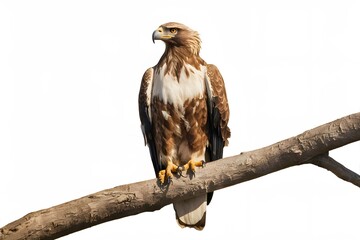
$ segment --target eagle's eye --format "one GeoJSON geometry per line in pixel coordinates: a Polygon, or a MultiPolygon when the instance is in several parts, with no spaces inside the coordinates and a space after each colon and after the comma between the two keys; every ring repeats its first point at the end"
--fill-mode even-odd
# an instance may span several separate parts
{"type": "Polygon", "coordinates": [[[172,34],[176,34],[177,33],[177,29],[175,28],[171,28],[170,31],[172,34]]]}

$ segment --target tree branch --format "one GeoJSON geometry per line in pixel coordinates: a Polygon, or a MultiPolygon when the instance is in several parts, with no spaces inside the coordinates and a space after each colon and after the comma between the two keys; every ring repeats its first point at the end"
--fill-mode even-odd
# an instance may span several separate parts
{"type": "Polygon", "coordinates": [[[102,191],[56,206],[31,213],[7,225],[0,229],[0,239],[54,239],[98,224],[132,215],[138,214],[142,212],[158,210],[174,201],[193,197],[266,175],[288,167],[309,163],[328,169],[344,180],[351,182],[359,187],[359,177],[329,157],[322,156],[331,150],[356,141],[360,140],[360,113],[356,113],[320,126],[293,137],[263,148],[223,159],[207,164],[205,168],[197,170],[196,177],[191,179],[182,177],[173,179],[172,183],[165,187],[161,187],[156,179],[124,185],[102,191]]]}
{"type": "Polygon", "coordinates": [[[309,163],[311,163],[332,172],[333,173],[338,177],[359,187],[360,187],[360,175],[352,171],[341,164],[329,156],[325,155],[320,155],[310,161],[309,163]]]}

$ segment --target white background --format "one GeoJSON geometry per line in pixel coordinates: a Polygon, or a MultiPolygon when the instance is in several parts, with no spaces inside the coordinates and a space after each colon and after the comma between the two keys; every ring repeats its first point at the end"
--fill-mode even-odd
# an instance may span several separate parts
{"type": "MultiPolygon", "coordinates": [[[[224,155],[228,156],[263,147],[336,119],[359,111],[360,45],[360,1],[193,1],[76,1],[0,1],[0,227],[30,212],[45,208],[114,186],[153,178],[154,174],[148,150],[144,145],[137,109],[137,98],[142,75],[147,68],[156,64],[164,50],[164,43],[152,43],[151,34],[160,24],[171,21],[181,22],[198,31],[203,41],[201,55],[207,62],[216,64],[225,79],[231,112],[230,127],[233,134],[224,155]]],[[[190,229],[181,229],[177,226],[172,206],[167,206],[159,211],[141,214],[106,223],[65,237],[62,239],[119,239],[145,237],[149,239],[217,239],[227,237],[236,239],[359,239],[360,189],[339,179],[327,171],[310,165],[290,168],[255,180],[217,191],[208,210],[206,228],[201,232],[190,229]]],[[[360,173],[360,141],[329,153],[337,160],[356,172],[360,173]]]]}

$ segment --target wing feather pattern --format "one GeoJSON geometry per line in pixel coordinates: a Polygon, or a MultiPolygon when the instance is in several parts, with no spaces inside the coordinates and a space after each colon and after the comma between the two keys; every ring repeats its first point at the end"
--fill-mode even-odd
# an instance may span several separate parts
{"type": "MultiPolygon", "coordinates": [[[[207,152],[209,156],[209,161],[214,161],[223,157],[223,148],[228,145],[228,139],[231,134],[230,130],[228,126],[229,116],[229,109],[225,86],[224,81],[218,69],[215,65],[209,64],[207,66],[206,87],[207,85],[207,101],[209,113],[208,116],[209,146],[207,148],[207,152]]],[[[208,205],[210,202],[213,194],[212,192],[208,194],[208,205]]]]}
{"type": "Polygon", "coordinates": [[[151,96],[153,81],[153,75],[154,69],[152,68],[147,69],[142,78],[141,84],[138,101],[139,109],[139,114],[141,122],[141,127],[144,137],[145,145],[149,145],[148,146],[156,177],[159,172],[161,168],[160,162],[158,158],[155,142],[152,131],[151,116],[150,110],[151,104],[151,96]]]}

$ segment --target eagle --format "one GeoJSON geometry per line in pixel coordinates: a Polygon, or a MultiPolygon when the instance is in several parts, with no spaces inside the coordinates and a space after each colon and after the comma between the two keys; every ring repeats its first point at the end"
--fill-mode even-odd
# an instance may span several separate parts
{"type": "MultiPolygon", "coordinates": [[[[157,64],[153,67],[148,68],[143,75],[140,87],[138,102],[141,127],[146,145],[148,146],[153,166],[161,185],[168,184],[174,176],[186,172],[194,176],[196,167],[202,167],[205,163],[222,158],[223,154],[223,149],[228,143],[230,132],[228,125],[229,117],[229,109],[226,91],[223,79],[216,65],[208,64],[199,56],[201,42],[198,32],[182,24],[174,22],[169,22],[158,27],[152,34],[152,40],[162,40],[166,45],[165,51],[157,64]]],[[[182,227],[189,227],[201,230],[205,227],[206,211],[206,206],[211,201],[213,193],[208,193],[204,195],[186,200],[181,200],[173,202],[178,224],[182,227]]]]}

